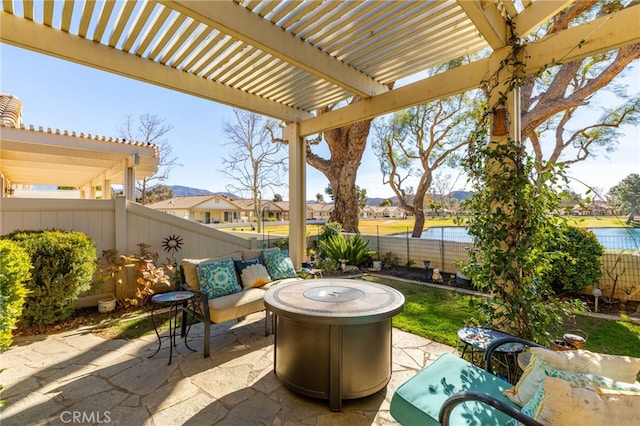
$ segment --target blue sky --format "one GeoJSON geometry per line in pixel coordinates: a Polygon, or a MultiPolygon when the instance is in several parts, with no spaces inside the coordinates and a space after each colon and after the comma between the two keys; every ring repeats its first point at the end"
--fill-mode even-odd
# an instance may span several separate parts
{"type": "MultiPolygon", "coordinates": [[[[232,120],[232,109],[227,106],[46,56],[0,43],[0,92],[19,97],[23,103],[24,124],[114,137],[118,135],[117,128],[123,125],[126,115],[154,114],[173,126],[167,137],[182,166],[173,169],[166,184],[188,186],[217,192],[226,190],[227,176],[217,171],[223,166],[221,158],[227,155],[222,145],[226,142],[222,129],[224,121],[232,120]]],[[[640,128],[627,127],[617,150],[607,158],[601,156],[572,166],[568,174],[582,181],[605,191],[631,173],[640,173],[640,128]]],[[[358,172],[358,185],[365,188],[370,197],[392,197],[392,190],[383,184],[378,162],[369,144],[358,172]]],[[[313,199],[318,192],[323,193],[329,181],[320,173],[307,165],[307,199],[313,199]]],[[[640,67],[636,65],[628,73],[631,92],[640,93],[640,67]]],[[[576,183],[572,189],[583,193],[586,188],[576,183]]],[[[460,178],[455,189],[463,189],[464,178],[460,178]]],[[[283,188],[278,192],[288,199],[288,188],[283,188]]],[[[449,171],[455,179],[459,171],[449,171]]],[[[328,149],[319,152],[326,157],[328,149]]]]}

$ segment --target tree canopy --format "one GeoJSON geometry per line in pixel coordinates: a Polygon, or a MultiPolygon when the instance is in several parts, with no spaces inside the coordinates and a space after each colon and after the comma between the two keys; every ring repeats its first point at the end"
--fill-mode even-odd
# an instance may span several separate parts
{"type": "Polygon", "coordinates": [[[623,214],[629,214],[626,223],[629,225],[633,223],[635,219],[635,215],[640,201],[640,174],[631,174],[626,177],[617,185],[610,189],[609,195],[616,209],[623,214]]]}
{"type": "MultiPolygon", "coordinates": [[[[219,170],[231,178],[226,190],[231,192],[237,191],[243,194],[249,194],[253,202],[253,210],[256,218],[262,217],[262,196],[268,190],[275,192],[276,189],[283,186],[281,179],[287,172],[286,160],[282,144],[273,142],[269,126],[272,125],[262,116],[255,113],[234,109],[234,120],[224,121],[224,133],[227,139],[227,145],[231,147],[231,154],[223,159],[224,168],[219,170]]],[[[258,219],[258,232],[262,231],[262,223],[258,219]]]]}
{"type": "Polygon", "coordinates": [[[118,132],[119,136],[130,141],[142,142],[148,144],[154,144],[157,146],[159,153],[158,171],[153,175],[142,179],[136,182],[136,189],[140,194],[140,204],[146,204],[159,200],[155,196],[150,200],[150,190],[153,182],[161,183],[167,180],[172,169],[177,166],[183,166],[178,162],[178,158],[173,152],[173,148],[166,136],[173,128],[173,126],[160,117],[150,114],[143,114],[136,119],[130,115],[127,116],[123,125],[118,128],[118,132]]]}

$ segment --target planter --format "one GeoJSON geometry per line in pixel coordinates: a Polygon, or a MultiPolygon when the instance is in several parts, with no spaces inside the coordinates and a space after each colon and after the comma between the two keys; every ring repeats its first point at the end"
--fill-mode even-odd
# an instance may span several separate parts
{"type": "Polygon", "coordinates": [[[471,279],[458,270],[456,273],[456,282],[457,284],[466,285],[471,285],[472,281],[471,279]]]}
{"type": "Polygon", "coordinates": [[[102,313],[111,312],[115,310],[116,306],[116,299],[104,299],[98,301],[98,309],[100,313],[102,313]]]}
{"type": "Polygon", "coordinates": [[[382,261],[376,260],[377,261],[373,261],[372,269],[378,271],[382,269],[382,261]]]}

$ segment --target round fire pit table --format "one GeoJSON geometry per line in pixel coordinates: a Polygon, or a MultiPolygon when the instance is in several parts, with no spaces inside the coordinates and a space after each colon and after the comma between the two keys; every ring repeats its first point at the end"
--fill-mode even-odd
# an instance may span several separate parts
{"type": "Polygon", "coordinates": [[[331,411],[341,411],[342,399],[353,399],[370,395],[385,387],[391,376],[392,329],[391,320],[404,307],[404,296],[396,290],[387,286],[354,279],[315,279],[297,281],[272,287],[265,293],[264,302],[268,310],[274,313],[274,371],[281,382],[291,390],[312,397],[328,399],[331,411]]]}

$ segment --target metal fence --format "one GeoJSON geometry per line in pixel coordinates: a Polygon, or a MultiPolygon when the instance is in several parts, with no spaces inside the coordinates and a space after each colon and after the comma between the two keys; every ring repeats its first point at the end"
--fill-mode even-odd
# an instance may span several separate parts
{"type": "MultiPolygon", "coordinates": [[[[377,252],[376,259],[383,259],[389,253],[397,256],[400,265],[412,265],[418,267],[423,267],[423,260],[430,260],[430,268],[437,268],[442,272],[455,274],[457,270],[456,263],[468,261],[468,252],[473,246],[472,239],[459,229],[445,227],[437,229],[433,235],[427,235],[428,238],[411,238],[409,234],[401,236],[363,236],[369,243],[369,248],[377,252]]],[[[640,301],[640,251],[635,240],[619,236],[598,237],[601,244],[607,248],[605,253],[601,258],[602,277],[599,285],[605,295],[625,299],[640,301]]],[[[590,294],[592,289],[588,288],[586,293],[590,294]]]]}

